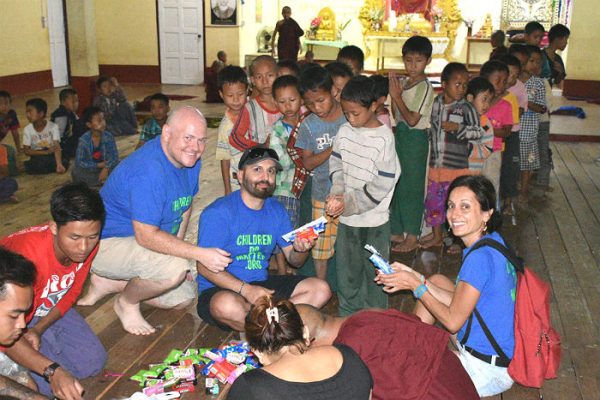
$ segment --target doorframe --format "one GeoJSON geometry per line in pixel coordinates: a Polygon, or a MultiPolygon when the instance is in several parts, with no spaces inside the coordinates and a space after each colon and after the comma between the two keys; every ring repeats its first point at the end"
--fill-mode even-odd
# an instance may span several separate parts
{"type": "MultiPolygon", "coordinates": [[[[63,23],[64,33],[65,51],[67,74],[67,86],[70,86],[72,82],[70,59],[69,37],[68,34],[68,20],[67,7],[66,0],[61,0],[62,4],[62,9],[63,23]]],[[[46,0],[46,13],[45,17],[48,21],[48,0],[46,0]]],[[[47,28],[49,31],[49,26],[47,28]]],[[[52,71],[52,65],[51,68],[52,71]]]]}
{"type": "MultiPolygon", "coordinates": [[[[158,62],[160,81],[162,85],[161,51],[160,40],[160,31],[159,8],[159,0],[155,0],[155,6],[156,20],[157,32],[158,62]]],[[[203,57],[203,65],[206,70],[206,32],[205,9],[205,0],[196,0],[201,3],[202,11],[202,19],[203,17],[202,26],[202,35],[203,57]]],[[[205,85],[205,75],[203,70],[203,81],[200,85],[205,85]]]]}
{"type": "Polygon", "coordinates": [[[63,14],[64,34],[65,36],[66,58],[67,71],[68,85],[71,85],[71,78],[70,55],[69,41],[68,28],[68,22],[67,7],[66,0],[62,1],[63,14]]]}

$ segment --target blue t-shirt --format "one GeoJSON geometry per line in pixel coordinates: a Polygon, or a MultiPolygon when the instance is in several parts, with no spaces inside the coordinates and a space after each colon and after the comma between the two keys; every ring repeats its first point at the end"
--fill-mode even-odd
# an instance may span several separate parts
{"type": "MultiPolygon", "coordinates": [[[[319,154],[332,146],[333,140],[337,134],[339,127],[347,121],[344,115],[332,122],[324,121],[314,114],[310,114],[300,125],[298,137],[296,144],[297,147],[311,151],[315,154],[319,154]]],[[[313,170],[312,191],[312,199],[323,202],[325,201],[331,187],[331,182],[329,178],[329,160],[327,160],[313,170]]]]}
{"type": "MultiPolygon", "coordinates": [[[[276,245],[284,248],[292,245],[283,239],[282,235],[293,229],[288,215],[284,207],[274,198],[267,198],[261,210],[253,210],[246,206],[241,197],[241,192],[238,190],[224,197],[219,198],[206,208],[200,215],[198,235],[198,245],[202,247],[217,247],[229,252],[233,261],[225,270],[235,277],[246,282],[263,281],[267,279],[269,260],[276,245]]],[[[197,280],[200,292],[214,286],[210,281],[198,274],[197,280]]]]}
{"type": "Polygon", "coordinates": [[[106,211],[106,219],[102,233],[102,238],[134,236],[132,220],[158,227],[162,230],[174,235],[178,233],[183,214],[191,207],[192,200],[198,190],[198,182],[201,166],[200,160],[191,168],[177,168],[168,159],[162,149],[160,140],[152,140],[122,161],[111,174],[100,192],[106,211]]]}
{"type": "MultiPolygon", "coordinates": [[[[475,288],[480,292],[480,297],[476,305],[477,309],[499,345],[509,358],[512,358],[514,350],[514,312],[517,278],[515,269],[501,253],[494,249],[486,246],[476,250],[465,259],[461,267],[457,280],[466,282],[475,288]]],[[[466,345],[481,353],[488,355],[495,355],[496,353],[474,315],[471,330],[466,345]]],[[[503,238],[495,232],[484,236],[504,244],[503,238]]],[[[464,336],[468,320],[458,332],[458,339],[461,340],[464,336]]],[[[468,253],[469,247],[463,251],[463,257],[468,253]]]]}

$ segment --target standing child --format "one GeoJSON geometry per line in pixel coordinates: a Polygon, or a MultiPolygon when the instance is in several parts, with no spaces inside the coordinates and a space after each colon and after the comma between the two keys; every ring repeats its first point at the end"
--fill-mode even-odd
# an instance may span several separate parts
{"type": "Polygon", "coordinates": [[[23,152],[20,139],[19,131],[20,125],[15,111],[11,107],[11,96],[9,92],[0,89],[0,142],[2,142],[9,132],[11,133],[16,149],[4,143],[0,145],[6,148],[8,157],[9,176],[14,176],[18,175],[17,160],[16,154],[23,152]]]}
{"type": "Polygon", "coordinates": [[[166,121],[170,110],[169,105],[169,98],[165,95],[161,93],[156,93],[150,97],[150,109],[152,117],[147,120],[142,127],[138,143],[136,146],[137,149],[144,145],[147,141],[151,140],[159,136],[162,132],[162,128],[166,121]]]}
{"type": "Polygon", "coordinates": [[[370,78],[375,84],[374,90],[377,97],[377,108],[375,112],[376,116],[379,121],[387,126],[391,129],[392,126],[391,123],[390,113],[385,103],[386,103],[389,92],[389,78],[381,75],[371,75],[370,78]]]}
{"type": "Polygon", "coordinates": [[[100,108],[103,112],[105,116],[107,124],[107,130],[116,136],[125,135],[131,135],[136,133],[137,129],[137,122],[129,104],[127,102],[123,92],[116,82],[116,79],[102,76],[97,79],[96,85],[98,92],[93,101],[93,105],[100,108]]]}
{"type": "MultiPolygon", "coordinates": [[[[569,29],[563,25],[557,24],[551,28],[548,35],[549,41],[549,45],[546,49],[542,51],[543,59],[543,66],[548,66],[550,73],[543,76],[543,80],[546,90],[546,105],[548,110],[552,109],[552,85],[556,84],[560,84],[566,75],[562,58],[555,52],[558,50],[564,50],[567,44],[570,33],[569,29]]],[[[550,174],[552,167],[552,161],[551,152],[549,144],[550,124],[550,117],[549,112],[540,115],[540,123],[538,137],[538,144],[540,156],[540,167],[537,173],[536,184],[546,191],[551,191],[550,182],[550,174]]]]}
{"type": "Polygon", "coordinates": [[[426,214],[426,223],[434,229],[429,237],[424,237],[421,242],[421,247],[426,248],[442,245],[443,241],[442,227],[446,220],[445,209],[447,201],[448,188],[453,180],[459,176],[469,174],[469,140],[480,139],[482,132],[479,117],[475,108],[464,99],[469,79],[469,75],[465,65],[451,61],[443,70],[441,76],[443,92],[436,97],[432,108],[430,133],[431,141],[427,194],[425,202],[426,214]]]}
{"type": "Polygon", "coordinates": [[[538,137],[540,121],[540,115],[547,112],[546,101],[546,90],[543,81],[539,76],[541,72],[542,52],[537,46],[527,46],[530,56],[521,74],[520,78],[525,84],[528,95],[528,109],[521,118],[520,143],[521,194],[518,201],[522,205],[526,205],[528,198],[529,183],[531,178],[532,172],[540,168],[540,158],[538,142],[538,137]]]}
{"type": "MultiPolygon", "coordinates": [[[[507,215],[514,215],[515,211],[514,206],[514,201],[518,195],[518,190],[517,186],[520,176],[519,158],[520,148],[519,141],[520,119],[527,108],[527,91],[523,82],[518,79],[522,69],[521,61],[513,55],[507,54],[498,60],[508,65],[509,75],[507,82],[508,91],[517,99],[518,115],[511,129],[511,133],[505,140],[504,150],[502,154],[502,162],[500,180],[500,195],[504,200],[503,209],[503,213],[507,215]]],[[[505,100],[510,100],[506,96],[505,100]]]]}
{"type": "Polygon", "coordinates": [[[489,60],[493,60],[498,59],[507,54],[508,54],[508,49],[505,45],[505,33],[501,30],[497,30],[491,35],[490,42],[493,49],[490,55],[489,60]]]}
{"type": "Polygon", "coordinates": [[[366,244],[372,245],[388,259],[390,239],[389,208],[395,185],[400,175],[400,164],[396,155],[394,135],[390,128],[378,120],[376,114],[378,95],[375,90],[375,83],[367,77],[357,75],[343,89],[341,106],[348,122],[341,126],[334,142],[330,165],[330,174],[332,185],[326,207],[327,213],[335,217],[340,216],[340,222],[336,244],[337,276],[339,307],[339,315],[345,316],[368,307],[388,308],[387,294],[382,291],[374,281],[375,271],[364,250],[366,244]]]}
{"type": "Polygon", "coordinates": [[[482,131],[482,135],[479,139],[470,141],[469,160],[469,168],[472,174],[480,174],[488,157],[492,154],[494,134],[493,127],[486,114],[489,109],[491,101],[495,95],[495,91],[493,86],[487,79],[480,77],[475,77],[467,84],[466,99],[475,108],[480,118],[480,123],[482,131]]]}
{"type": "MultiPolygon", "coordinates": [[[[326,200],[332,184],[329,179],[329,160],[332,150],[332,144],[339,128],[346,120],[340,105],[334,98],[332,78],[325,68],[318,66],[306,68],[302,73],[300,79],[300,91],[305,105],[312,113],[304,119],[299,128],[299,135],[296,146],[303,149],[302,156],[303,162],[306,169],[313,171],[311,201],[313,220],[325,215],[326,200]]],[[[334,254],[334,247],[336,239],[338,222],[338,218],[328,218],[326,230],[320,234],[312,251],[317,277],[326,279],[328,261],[334,254]]]]}
{"type": "Polygon", "coordinates": [[[427,161],[429,150],[429,143],[427,130],[430,126],[430,120],[434,96],[434,90],[425,73],[425,68],[431,61],[432,45],[428,38],[420,36],[413,36],[407,40],[403,46],[402,56],[408,78],[401,81],[395,73],[389,73],[389,90],[392,101],[394,119],[397,121],[395,136],[396,151],[402,168],[402,174],[396,186],[391,207],[391,241],[396,242],[391,251],[409,252],[417,248],[420,234],[424,208],[424,194],[426,182],[427,161]]]}
{"type": "Polygon", "coordinates": [[[65,173],[68,165],[68,160],[63,160],[60,144],[60,134],[57,125],[52,122],[46,120],[47,108],[47,104],[42,98],[34,98],[26,101],[26,114],[30,124],[24,128],[23,142],[25,155],[30,156],[30,160],[24,162],[27,174],[47,174],[55,172],[60,174],[65,173]]]}
{"type": "Polygon", "coordinates": [[[547,59],[551,70],[551,76],[550,81],[552,85],[560,85],[567,75],[562,57],[556,51],[564,51],[568,43],[568,40],[570,36],[570,29],[561,24],[557,24],[552,26],[548,34],[549,45],[544,51],[545,58],[547,59]]]}
{"type": "Polygon", "coordinates": [[[217,78],[217,84],[219,89],[219,93],[226,107],[225,114],[218,128],[218,140],[216,150],[216,158],[220,164],[225,196],[235,190],[239,189],[239,183],[237,179],[237,170],[239,161],[243,152],[238,150],[230,144],[229,138],[234,127],[244,131],[249,130],[249,117],[244,107],[247,101],[248,89],[248,79],[246,73],[241,67],[235,66],[227,66],[220,71],[217,78]]]}
{"type": "Polygon", "coordinates": [[[480,71],[480,76],[489,80],[494,87],[495,93],[488,111],[486,115],[492,124],[494,131],[494,135],[493,154],[489,156],[485,163],[482,173],[492,182],[496,191],[499,191],[502,160],[502,152],[504,149],[504,139],[510,136],[513,125],[518,122],[518,104],[516,98],[506,90],[509,74],[509,70],[506,64],[496,60],[485,62],[480,71]]]}
{"type": "Polygon", "coordinates": [[[51,115],[50,121],[58,125],[61,139],[61,146],[63,157],[70,159],[74,157],[76,152],[79,139],[85,131],[79,122],[77,112],[79,105],[79,100],[77,92],[74,89],[68,88],[60,91],[59,96],[60,105],[51,115]]]}
{"type": "Polygon", "coordinates": [[[80,138],[76,156],[76,161],[72,171],[72,178],[74,182],[83,182],[93,188],[99,189],[107,179],[110,173],[118,163],[118,153],[116,144],[112,134],[106,131],[106,123],[102,111],[96,107],[89,107],[84,111],[83,119],[89,130],[80,138]]]}
{"type": "Polygon", "coordinates": [[[230,145],[242,152],[257,145],[264,144],[268,146],[268,142],[272,129],[273,125],[281,116],[272,94],[272,85],[277,76],[277,65],[275,61],[271,56],[262,55],[253,60],[250,66],[250,77],[253,89],[258,94],[250,100],[245,106],[249,119],[249,128],[245,130],[243,126],[237,126],[233,129],[229,139],[230,145]]]}
{"type": "Polygon", "coordinates": [[[364,67],[364,54],[362,50],[358,47],[354,45],[349,45],[342,48],[338,53],[336,61],[347,64],[350,68],[354,76],[360,75],[363,71],[364,67]]]}
{"type": "Polygon", "coordinates": [[[340,102],[341,98],[341,93],[343,89],[348,82],[353,76],[352,70],[350,68],[347,64],[339,61],[335,61],[328,63],[325,67],[329,73],[333,81],[333,85],[334,95],[336,101],[340,102]]]}
{"type": "MultiPolygon", "coordinates": [[[[285,208],[295,230],[299,225],[299,201],[292,192],[292,188],[295,170],[295,166],[286,149],[289,138],[292,131],[298,129],[301,121],[301,111],[302,99],[299,90],[299,81],[295,76],[285,75],[276,79],[273,85],[273,94],[282,116],[274,125],[269,147],[277,152],[282,170],[277,174],[274,196],[285,208]]],[[[294,271],[288,266],[283,253],[279,251],[275,253],[277,258],[278,272],[281,275],[294,271]]]]}
{"type": "Polygon", "coordinates": [[[298,78],[300,74],[300,68],[298,64],[294,61],[289,59],[286,59],[277,61],[277,77],[285,75],[292,75],[298,78]]]}

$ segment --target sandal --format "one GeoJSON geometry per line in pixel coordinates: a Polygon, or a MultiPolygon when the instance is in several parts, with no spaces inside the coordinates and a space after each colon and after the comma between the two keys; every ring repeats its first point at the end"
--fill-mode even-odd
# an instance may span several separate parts
{"type": "Polygon", "coordinates": [[[417,241],[415,237],[415,242],[413,243],[407,243],[410,241],[406,240],[400,243],[394,243],[391,248],[391,252],[408,253],[414,251],[420,247],[418,240],[417,241]]]}
{"type": "Polygon", "coordinates": [[[449,254],[451,255],[462,254],[463,249],[461,245],[457,243],[454,243],[448,247],[446,251],[448,255],[449,254]]]}

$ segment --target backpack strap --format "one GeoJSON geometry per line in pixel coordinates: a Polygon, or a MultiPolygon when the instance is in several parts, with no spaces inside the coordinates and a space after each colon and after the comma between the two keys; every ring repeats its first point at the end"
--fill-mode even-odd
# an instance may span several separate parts
{"type": "MultiPolygon", "coordinates": [[[[486,246],[492,247],[501,253],[515,268],[519,272],[524,272],[523,260],[517,256],[512,249],[490,238],[485,238],[480,240],[474,245],[470,249],[463,259],[463,263],[466,259],[473,251],[486,246]]],[[[505,360],[508,364],[510,360],[499,345],[478,310],[475,307],[467,322],[467,326],[462,340],[460,342],[464,347],[469,337],[474,313],[486,337],[494,349],[501,360],[505,360]]]]}

